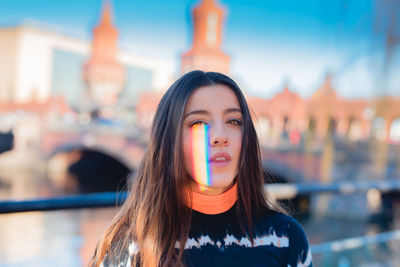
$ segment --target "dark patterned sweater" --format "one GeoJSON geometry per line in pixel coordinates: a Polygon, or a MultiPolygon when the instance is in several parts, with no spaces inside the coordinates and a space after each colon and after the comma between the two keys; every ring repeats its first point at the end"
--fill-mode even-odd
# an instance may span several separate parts
{"type": "MultiPolygon", "coordinates": [[[[236,213],[236,204],[230,209],[223,213],[212,215],[204,214],[193,210],[192,221],[188,239],[185,244],[184,259],[187,266],[216,266],[221,267],[225,266],[229,267],[240,266],[252,267],[265,266],[288,266],[295,267],[312,266],[311,252],[309,246],[306,236],[302,228],[294,218],[277,212],[270,212],[266,213],[257,220],[253,220],[253,247],[251,243],[249,236],[244,234],[240,227],[236,213]]],[[[129,257],[127,257],[119,264],[112,265],[106,259],[103,266],[130,266],[133,257],[138,251],[138,246],[133,242],[129,247],[129,257]]],[[[175,246],[179,248],[179,242],[175,246]]]]}

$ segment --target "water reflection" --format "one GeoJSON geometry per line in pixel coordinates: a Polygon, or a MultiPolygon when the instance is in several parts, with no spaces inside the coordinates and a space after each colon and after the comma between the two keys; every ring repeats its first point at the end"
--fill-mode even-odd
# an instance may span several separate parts
{"type": "Polygon", "coordinates": [[[116,212],[116,208],[105,208],[103,209],[90,209],[63,211],[39,212],[33,212],[13,214],[8,214],[0,216],[0,236],[2,236],[2,242],[0,242],[0,266],[86,266],[94,250],[96,244],[99,238],[112,219],[116,212]]]}

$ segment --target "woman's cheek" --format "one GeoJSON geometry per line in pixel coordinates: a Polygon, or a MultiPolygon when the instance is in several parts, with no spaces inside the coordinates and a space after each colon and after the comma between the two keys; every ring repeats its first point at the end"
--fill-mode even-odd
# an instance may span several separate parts
{"type": "Polygon", "coordinates": [[[193,173],[192,169],[193,169],[192,163],[193,161],[192,156],[193,158],[192,151],[192,145],[190,133],[185,133],[184,136],[183,148],[184,152],[184,163],[186,170],[191,177],[193,177],[193,173]]]}

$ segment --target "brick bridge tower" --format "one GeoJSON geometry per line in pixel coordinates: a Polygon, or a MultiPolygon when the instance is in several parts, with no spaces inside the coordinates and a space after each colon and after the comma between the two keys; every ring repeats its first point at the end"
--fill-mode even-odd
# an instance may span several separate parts
{"type": "Polygon", "coordinates": [[[225,13],[224,9],[214,2],[218,0],[202,0],[200,4],[193,9],[193,22],[194,27],[193,32],[193,43],[191,49],[183,54],[181,57],[181,72],[185,73],[194,69],[198,69],[206,71],[215,71],[229,74],[230,64],[230,57],[221,51],[222,29],[225,13]]]}
{"type": "Polygon", "coordinates": [[[83,73],[84,79],[88,85],[90,103],[96,106],[112,105],[117,102],[119,94],[123,88],[125,77],[125,69],[117,60],[117,42],[118,30],[112,25],[111,2],[106,0],[103,7],[103,11],[100,22],[93,30],[93,38],[91,56],[84,66],[83,73]]]}

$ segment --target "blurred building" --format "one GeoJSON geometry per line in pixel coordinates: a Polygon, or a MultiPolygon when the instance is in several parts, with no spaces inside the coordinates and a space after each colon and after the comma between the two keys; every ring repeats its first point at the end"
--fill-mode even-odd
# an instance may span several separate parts
{"type": "Polygon", "coordinates": [[[14,149],[1,159],[0,166],[15,166],[19,168],[21,162],[40,167],[42,162],[38,163],[32,159],[42,160],[39,155],[49,155],[61,147],[77,143],[98,147],[104,144],[133,159],[133,165],[141,159],[142,147],[125,136],[132,137],[136,132],[132,124],[134,116],[132,107],[136,106],[140,95],[145,92],[163,89],[170,78],[170,72],[161,61],[133,52],[119,49],[117,40],[118,30],[113,26],[111,1],[104,5],[97,27],[94,29],[93,40],[86,40],[57,27],[32,21],[0,28],[0,132],[12,131],[14,135],[14,149]],[[109,108],[107,113],[100,113],[102,107],[109,108]],[[105,119],[100,116],[107,115],[105,119]]]}
{"type": "Polygon", "coordinates": [[[193,10],[193,41],[192,46],[189,51],[185,52],[181,57],[181,72],[185,73],[195,69],[199,69],[205,71],[215,71],[227,74],[230,72],[230,57],[221,50],[222,36],[222,30],[224,22],[225,10],[217,4],[217,0],[202,0],[193,10]]]}
{"type": "MultiPolygon", "coordinates": [[[[226,10],[219,5],[217,0],[200,0],[200,3],[192,10],[193,26],[192,47],[186,52],[181,55],[181,74],[194,70],[213,71],[230,74],[230,57],[222,51],[221,47],[222,41],[222,33],[226,10]]],[[[136,108],[138,125],[148,129],[151,125],[156,109],[158,103],[162,96],[160,92],[147,92],[141,95],[139,102],[136,108]]]]}
{"type": "MultiPolygon", "coordinates": [[[[1,110],[12,109],[17,105],[26,106],[30,103],[43,103],[43,106],[34,106],[40,110],[47,110],[54,98],[63,111],[68,104],[76,109],[84,107],[84,103],[105,105],[136,106],[137,125],[149,128],[161,95],[160,88],[167,88],[170,73],[156,60],[142,56],[134,52],[120,50],[117,46],[118,29],[113,25],[111,5],[107,2],[103,9],[98,25],[94,30],[93,40],[89,41],[70,36],[56,29],[38,24],[23,24],[11,27],[0,28],[0,96],[1,110]]],[[[328,75],[326,79],[310,98],[304,98],[292,91],[287,87],[270,99],[266,99],[248,96],[249,103],[257,119],[262,143],[274,144],[273,140],[286,139],[295,144],[300,142],[302,133],[308,132],[312,136],[323,138],[328,133],[333,133],[355,141],[376,137],[381,140],[400,142],[400,98],[387,96],[376,99],[346,99],[337,94],[331,83],[332,77],[328,75]]],[[[214,0],[201,0],[193,10],[193,46],[181,56],[181,73],[196,69],[229,73],[230,59],[221,49],[222,37],[222,28],[226,11],[214,0]]]]}
{"type": "Polygon", "coordinates": [[[388,96],[374,99],[347,99],[337,94],[336,90],[332,86],[332,75],[327,75],[325,80],[310,98],[304,98],[294,92],[287,86],[279,93],[268,99],[253,97],[248,97],[249,104],[254,112],[255,117],[257,121],[261,143],[273,145],[271,141],[283,138],[288,140],[293,144],[297,144],[300,140],[299,133],[306,133],[310,135],[314,138],[323,138],[328,134],[345,138],[351,141],[357,141],[366,140],[370,138],[376,138],[382,141],[396,142],[400,142],[400,105],[400,97],[392,97],[388,96]]]}
{"type": "MultiPolygon", "coordinates": [[[[400,142],[400,98],[390,96],[374,99],[347,99],[337,94],[336,90],[332,86],[332,75],[327,75],[325,80],[310,98],[304,98],[294,92],[287,86],[282,91],[269,99],[247,96],[249,104],[254,112],[261,144],[273,146],[278,145],[283,139],[292,144],[298,144],[306,133],[312,139],[322,139],[328,134],[354,141],[360,141],[373,137],[383,141],[400,142]]],[[[230,57],[221,50],[223,21],[226,13],[224,9],[218,5],[217,0],[200,0],[199,4],[193,9],[193,43],[191,49],[181,55],[181,74],[196,69],[207,71],[216,71],[229,74],[230,64],[230,57]]],[[[161,94],[151,93],[141,94],[137,109],[140,126],[150,127],[161,94]]]]}
{"type": "MultiPolygon", "coordinates": [[[[112,21],[111,6],[110,2],[106,2],[100,22],[93,30],[93,39],[90,59],[84,64],[84,79],[88,86],[89,102],[99,105],[115,105],[125,84],[125,67],[117,61],[117,57],[118,45],[117,41],[118,33],[117,29],[113,26],[112,21]]],[[[143,84],[144,88],[151,86],[143,84]]]]}
{"type": "Polygon", "coordinates": [[[88,93],[88,87],[92,96],[112,91],[111,95],[107,96],[112,98],[113,93],[119,95],[119,101],[128,105],[134,105],[141,92],[157,89],[165,84],[169,79],[169,73],[165,71],[162,63],[156,60],[131,51],[124,51],[117,48],[117,31],[111,24],[111,7],[106,5],[103,10],[99,25],[95,30],[93,42],[65,34],[63,30],[55,27],[35,22],[29,22],[18,25],[0,28],[0,90],[0,103],[21,103],[34,102],[45,103],[54,95],[64,97],[69,104],[79,103],[88,93]],[[85,71],[82,70],[85,64],[85,71]]]}

